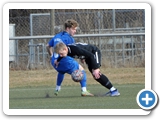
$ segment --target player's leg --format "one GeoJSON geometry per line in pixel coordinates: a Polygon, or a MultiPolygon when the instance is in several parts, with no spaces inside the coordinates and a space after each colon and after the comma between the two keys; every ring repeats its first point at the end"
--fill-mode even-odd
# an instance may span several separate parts
{"type": "Polygon", "coordinates": [[[120,94],[117,89],[113,86],[109,79],[103,74],[101,74],[99,79],[96,79],[97,83],[98,82],[105,87],[110,90],[110,91],[106,93],[106,95],[115,96],[119,96],[120,94]]]}
{"type": "MultiPolygon", "coordinates": [[[[58,91],[59,92],[61,88],[61,84],[64,78],[64,74],[62,74],[58,72],[57,77],[56,83],[56,87],[54,93],[56,95],[58,95],[58,91]]],[[[56,71],[57,69],[57,68],[54,63],[55,59],[56,58],[52,57],[51,62],[51,64],[56,71]]]]}
{"type": "Polygon", "coordinates": [[[82,70],[84,76],[82,80],[80,81],[81,89],[81,96],[95,96],[89,92],[88,93],[86,86],[87,88],[87,78],[86,73],[82,66],[80,65],[79,64],[79,69],[82,70]]]}
{"type": "MultiPolygon", "coordinates": [[[[99,83],[111,91],[106,94],[110,93],[111,96],[119,96],[120,94],[118,91],[112,84],[108,78],[108,77],[103,74],[101,74],[100,79],[95,80],[100,82],[99,83]]],[[[101,51],[97,48],[95,55],[96,56],[95,59],[97,57],[99,61],[98,62],[99,66],[101,66],[101,51]]]]}
{"type": "Polygon", "coordinates": [[[100,68],[101,64],[101,53],[99,49],[98,48],[94,51],[93,52],[93,53],[95,57],[96,62],[99,66],[100,68]]]}
{"type": "Polygon", "coordinates": [[[87,82],[86,84],[87,80],[86,73],[81,65],[79,65],[79,69],[81,70],[83,74],[83,78],[80,82],[81,88],[82,91],[86,91],[87,82]]]}
{"type": "MultiPolygon", "coordinates": [[[[106,75],[105,77],[105,75],[101,73],[100,78],[98,79],[94,79],[101,84],[103,86],[110,90],[107,94],[111,93],[110,94],[110,96],[119,96],[120,94],[116,88],[115,88],[107,77],[106,75]]],[[[92,67],[89,61],[86,60],[86,64],[88,65],[88,68],[92,75],[92,67]]]]}
{"type": "Polygon", "coordinates": [[[97,50],[97,54],[99,59],[99,64],[101,67],[101,52],[98,48],[97,50]]]}
{"type": "Polygon", "coordinates": [[[58,93],[61,89],[61,84],[64,78],[64,74],[58,73],[57,77],[56,86],[54,94],[57,95],[58,95],[58,93]]]}

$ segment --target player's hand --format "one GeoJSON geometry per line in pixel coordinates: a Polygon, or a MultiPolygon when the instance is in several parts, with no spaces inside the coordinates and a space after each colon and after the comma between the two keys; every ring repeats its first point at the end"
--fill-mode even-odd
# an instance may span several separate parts
{"type": "Polygon", "coordinates": [[[57,69],[59,63],[59,61],[58,63],[56,59],[54,62],[54,63],[57,69]]]}
{"type": "Polygon", "coordinates": [[[92,70],[93,77],[96,79],[99,79],[101,74],[100,71],[100,69],[94,69],[96,70],[92,70]]]}
{"type": "Polygon", "coordinates": [[[85,64],[83,63],[85,63],[85,59],[80,59],[81,63],[85,64]]]}

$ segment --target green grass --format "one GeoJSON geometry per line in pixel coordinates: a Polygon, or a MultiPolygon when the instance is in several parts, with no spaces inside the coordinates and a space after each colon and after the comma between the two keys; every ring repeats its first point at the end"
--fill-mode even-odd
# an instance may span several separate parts
{"type": "Polygon", "coordinates": [[[96,96],[92,97],[81,97],[81,95],[80,86],[62,86],[62,89],[57,97],[54,94],[54,89],[55,88],[46,86],[40,87],[10,88],[9,93],[9,109],[140,109],[136,102],[136,97],[138,92],[142,89],[144,89],[144,84],[115,84],[114,86],[118,89],[121,94],[119,97],[102,97],[101,95],[109,91],[100,85],[88,85],[88,89],[96,96]]]}
{"type": "Polygon", "coordinates": [[[54,90],[56,82],[56,77],[57,73],[54,69],[32,70],[19,70],[21,71],[11,70],[9,72],[9,109],[141,109],[137,104],[136,99],[137,94],[140,90],[145,88],[145,68],[102,68],[101,71],[107,76],[114,86],[118,89],[121,94],[119,97],[103,97],[99,95],[105,94],[108,90],[95,81],[91,75],[86,68],[87,76],[87,82],[88,86],[87,89],[96,96],[92,97],[81,97],[81,89],[79,84],[72,81],[70,76],[66,74],[62,85],[62,89],[57,97],[54,94],[54,90]]]}

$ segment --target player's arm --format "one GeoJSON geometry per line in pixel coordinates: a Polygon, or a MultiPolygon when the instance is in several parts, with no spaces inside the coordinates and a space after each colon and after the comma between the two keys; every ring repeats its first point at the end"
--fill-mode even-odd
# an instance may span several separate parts
{"type": "Polygon", "coordinates": [[[48,44],[47,43],[46,48],[48,53],[51,58],[53,55],[53,51],[52,47],[48,44]]]}

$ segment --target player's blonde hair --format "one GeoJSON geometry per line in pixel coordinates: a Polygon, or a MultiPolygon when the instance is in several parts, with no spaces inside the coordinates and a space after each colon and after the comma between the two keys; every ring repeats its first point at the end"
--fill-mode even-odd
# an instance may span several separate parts
{"type": "Polygon", "coordinates": [[[64,24],[65,29],[67,29],[67,27],[70,28],[74,27],[72,28],[78,27],[78,25],[77,21],[76,21],[72,19],[67,19],[64,24]]]}
{"type": "Polygon", "coordinates": [[[59,42],[59,44],[58,42],[54,48],[54,52],[56,53],[59,53],[59,51],[65,49],[67,47],[63,42],[59,42]]]}

